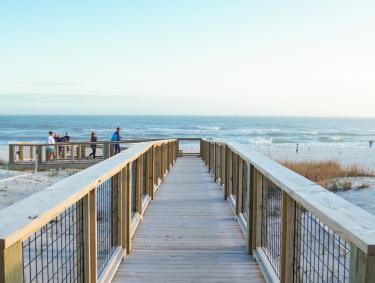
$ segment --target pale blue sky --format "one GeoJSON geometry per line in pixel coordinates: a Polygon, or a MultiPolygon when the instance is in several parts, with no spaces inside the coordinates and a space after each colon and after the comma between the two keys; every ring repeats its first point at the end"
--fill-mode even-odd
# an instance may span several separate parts
{"type": "Polygon", "coordinates": [[[375,116],[375,1],[334,0],[298,1],[206,0],[68,1],[33,1],[1,0],[0,8],[0,114],[72,114],[184,114],[348,116],[375,116]]]}

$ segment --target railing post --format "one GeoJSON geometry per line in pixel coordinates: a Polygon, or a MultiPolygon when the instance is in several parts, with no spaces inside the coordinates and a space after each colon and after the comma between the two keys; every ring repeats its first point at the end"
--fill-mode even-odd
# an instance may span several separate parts
{"type": "Polygon", "coordinates": [[[36,152],[37,166],[40,166],[42,164],[43,156],[43,149],[42,145],[38,145],[36,149],[36,152]]]}
{"type": "Polygon", "coordinates": [[[29,153],[30,160],[33,160],[34,156],[34,150],[33,152],[34,148],[33,145],[30,145],[29,147],[29,151],[30,155],[29,153]]]}
{"type": "Polygon", "coordinates": [[[18,150],[19,161],[23,161],[24,159],[24,154],[23,149],[25,148],[21,145],[19,145],[18,150]]]}
{"type": "Polygon", "coordinates": [[[123,249],[123,235],[125,231],[125,227],[123,219],[123,212],[124,208],[123,197],[123,191],[122,187],[123,183],[123,179],[122,175],[124,170],[120,170],[116,175],[112,177],[112,182],[113,198],[113,203],[117,203],[117,214],[113,219],[113,227],[116,223],[116,219],[117,221],[117,237],[114,242],[123,249]]]}
{"type": "Polygon", "coordinates": [[[280,274],[280,282],[284,283],[293,282],[293,272],[294,268],[293,264],[294,258],[295,222],[295,208],[296,202],[284,191],[282,197],[283,201],[282,206],[282,224],[281,231],[282,235],[281,239],[280,274]]]}
{"type": "Polygon", "coordinates": [[[80,146],[81,154],[80,152],[81,159],[86,157],[86,144],[81,144],[80,146]]]}
{"type": "Polygon", "coordinates": [[[87,282],[93,283],[97,282],[97,223],[96,200],[96,187],[83,198],[83,231],[84,253],[84,271],[85,277],[87,282]]]}
{"type": "Polygon", "coordinates": [[[13,244],[5,249],[4,249],[0,245],[0,282],[5,283],[20,283],[24,282],[23,279],[23,254],[22,241],[18,241],[13,244]]]}
{"type": "Polygon", "coordinates": [[[351,249],[350,268],[350,282],[355,283],[364,283],[375,282],[375,255],[370,255],[366,253],[357,247],[352,245],[351,249]]]}
{"type": "Polygon", "coordinates": [[[14,145],[10,144],[9,145],[9,163],[8,161],[9,165],[15,164],[14,163],[14,145]]]}
{"type": "Polygon", "coordinates": [[[74,150],[74,144],[71,144],[70,147],[71,160],[74,161],[75,157],[74,150]]]}
{"type": "Polygon", "coordinates": [[[256,251],[256,248],[261,246],[261,230],[262,208],[262,176],[260,172],[254,168],[253,169],[253,220],[252,243],[252,249],[256,251]]]}
{"type": "Polygon", "coordinates": [[[110,156],[110,145],[111,147],[110,143],[104,143],[103,146],[103,158],[104,160],[109,158],[110,156]]]}
{"type": "Polygon", "coordinates": [[[133,172],[132,163],[129,163],[126,168],[126,176],[127,174],[126,183],[126,208],[127,212],[126,223],[126,251],[128,255],[129,253],[130,255],[132,246],[131,245],[131,224],[132,208],[131,210],[132,202],[132,198],[131,193],[132,195],[132,191],[133,179],[132,181],[133,176],[133,172]]]}

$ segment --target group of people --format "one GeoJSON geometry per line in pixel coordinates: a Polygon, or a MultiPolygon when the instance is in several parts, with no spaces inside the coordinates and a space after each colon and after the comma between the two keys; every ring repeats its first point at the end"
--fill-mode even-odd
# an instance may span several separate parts
{"type": "MultiPolygon", "coordinates": [[[[47,144],[51,146],[46,146],[47,160],[52,160],[50,159],[56,158],[55,153],[55,144],[58,143],[63,143],[70,142],[71,139],[68,133],[67,133],[63,136],[58,133],[55,133],[51,131],[49,131],[49,135],[47,139],[47,144]]],[[[89,156],[90,157],[96,158],[97,141],[98,141],[96,132],[92,130],[90,141],[92,143],[90,146],[92,151],[89,156]]],[[[121,131],[120,127],[117,127],[115,132],[112,134],[111,141],[114,142],[119,141],[122,139],[121,135],[121,131]]],[[[114,154],[117,154],[121,152],[121,149],[120,144],[116,143],[114,145],[114,154]]],[[[58,149],[60,155],[63,148],[64,147],[60,146],[59,145],[58,149]]],[[[69,147],[68,150],[69,152],[69,147]]]]}
{"type": "MultiPolygon", "coordinates": [[[[49,135],[47,139],[47,144],[51,145],[55,145],[57,143],[65,143],[70,141],[70,137],[68,133],[64,133],[66,134],[64,136],[56,132],[49,131],[49,135]]],[[[47,146],[46,150],[47,156],[47,160],[51,160],[52,158],[56,158],[55,153],[55,146],[47,146]]],[[[60,146],[58,148],[58,152],[60,155],[64,147],[60,146]]],[[[69,151],[69,147],[67,150],[69,151]]]]}
{"type": "MultiPolygon", "coordinates": [[[[92,156],[95,160],[96,156],[97,140],[97,135],[95,131],[94,130],[91,134],[90,142],[92,142],[91,147],[92,152],[89,155],[90,158],[92,156]]],[[[121,130],[118,126],[115,131],[112,135],[111,140],[113,142],[120,141],[122,137],[121,136],[121,130]]],[[[121,152],[121,149],[120,144],[114,144],[114,154],[117,154],[121,152]]]]}

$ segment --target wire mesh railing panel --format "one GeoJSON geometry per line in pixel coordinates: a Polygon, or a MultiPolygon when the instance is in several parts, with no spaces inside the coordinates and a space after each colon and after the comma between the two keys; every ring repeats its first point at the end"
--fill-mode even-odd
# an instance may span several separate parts
{"type": "Polygon", "coordinates": [[[146,152],[143,156],[142,179],[142,193],[143,197],[147,195],[148,195],[148,190],[147,169],[148,171],[147,165],[147,161],[148,155],[146,152]]]}
{"type": "Polygon", "coordinates": [[[132,217],[134,216],[137,210],[136,204],[137,200],[137,189],[136,189],[138,184],[137,175],[137,161],[133,161],[132,164],[132,170],[131,172],[132,176],[131,181],[132,179],[131,186],[131,213],[132,217]]]}
{"type": "Polygon", "coordinates": [[[23,241],[23,272],[24,282],[84,282],[84,253],[83,230],[83,202],[80,200],[60,214],[54,219],[23,241]]]}
{"type": "Polygon", "coordinates": [[[238,190],[238,167],[237,156],[236,154],[232,154],[232,189],[231,193],[236,200],[236,198],[238,190]]]}
{"type": "Polygon", "coordinates": [[[200,152],[200,140],[179,140],[179,152],[183,154],[199,154],[200,152]]]}
{"type": "Polygon", "coordinates": [[[331,229],[322,222],[316,217],[307,211],[297,203],[295,210],[295,235],[294,258],[294,283],[305,282],[349,282],[350,262],[350,256],[351,248],[350,244],[345,241],[341,238],[331,229]]]}
{"type": "Polygon", "coordinates": [[[280,268],[281,246],[281,242],[282,208],[282,190],[275,185],[269,180],[266,177],[262,176],[262,206],[261,229],[261,246],[271,265],[277,275],[280,276],[280,268]]]}
{"type": "Polygon", "coordinates": [[[248,205],[247,201],[248,187],[248,175],[247,177],[248,171],[248,167],[246,163],[244,162],[243,161],[242,172],[242,201],[241,210],[246,220],[247,218],[248,220],[248,205]]]}
{"type": "Polygon", "coordinates": [[[118,245],[117,237],[118,233],[117,228],[117,183],[117,175],[100,184],[97,188],[97,195],[96,199],[97,209],[97,261],[98,275],[100,276],[110,259],[113,253],[118,245]]]}

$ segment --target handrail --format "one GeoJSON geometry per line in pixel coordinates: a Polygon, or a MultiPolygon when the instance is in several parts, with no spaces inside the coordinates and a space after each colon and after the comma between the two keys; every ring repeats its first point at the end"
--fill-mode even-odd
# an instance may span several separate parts
{"type": "MultiPolygon", "coordinates": [[[[116,141],[99,140],[96,142],[81,140],[65,142],[57,142],[54,144],[63,145],[68,145],[89,144],[105,144],[126,143],[137,143],[142,142],[153,141],[164,140],[162,139],[122,139],[124,140],[116,141]]],[[[45,143],[31,142],[13,142],[8,144],[8,145],[27,146],[36,146],[40,145],[42,146],[49,145],[45,143]]]]}
{"type": "Polygon", "coordinates": [[[375,254],[375,216],[354,204],[331,192],[291,170],[245,146],[237,143],[228,143],[229,148],[250,163],[264,176],[271,180],[274,184],[287,193],[296,201],[312,212],[337,232],[342,237],[350,241],[368,254],[375,254]]]}
{"type": "Polygon", "coordinates": [[[106,159],[114,155],[116,146],[118,145],[123,148],[124,146],[141,142],[154,141],[150,139],[128,139],[130,140],[112,141],[102,141],[94,142],[86,141],[64,142],[58,142],[52,145],[48,144],[30,143],[15,143],[9,144],[9,161],[8,165],[10,169],[18,169],[22,170],[35,168],[40,170],[54,168],[73,168],[84,169],[104,159],[106,159]]]}
{"type": "Polygon", "coordinates": [[[74,249],[74,256],[82,258],[83,266],[77,266],[76,262],[72,263],[75,272],[83,272],[90,282],[100,281],[105,283],[113,274],[113,268],[122,258],[123,250],[129,253],[131,249],[131,238],[135,231],[148,203],[177,157],[177,140],[159,140],[139,143],[125,151],[63,180],[8,207],[0,210],[0,282],[20,282],[23,276],[31,276],[51,267],[48,262],[49,251],[45,252],[46,259],[38,259],[38,249],[43,250],[46,246],[53,250],[57,248],[48,246],[58,238],[63,231],[54,233],[53,227],[60,229],[56,223],[65,223],[65,235],[69,240],[63,240],[58,248],[74,249]],[[22,254],[26,252],[33,261],[38,261],[40,270],[29,272],[27,268],[31,268],[32,262],[25,263],[22,254]],[[106,249],[101,241],[107,241],[110,248],[106,249]],[[29,247],[35,242],[30,251],[24,247],[29,247]],[[36,238],[40,239],[41,243],[35,243],[36,238]],[[104,234],[103,229],[111,231],[104,234]],[[46,237],[55,237],[53,241],[46,237]],[[46,230],[54,235],[47,235],[46,230]],[[103,253],[108,255],[103,259],[103,253]],[[104,213],[109,210],[108,214],[104,213]]]}
{"type": "Polygon", "coordinates": [[[345,282],[350,279],[350,282],[373,282],[375,275],[375,216],[355,205],[334,194],[274,161],[252,150],[248,147],[234,142],[221,142],[202,140],[202,154],[203,158],[218,182],[223,186],[224,196],[229,202],[248,240],[249,253],[256,255],[271,282],[303,282],[320,273],[345,282]],[[321,270],[313,265],[312,260],[321,261],[327,265],[321,270]]]}

